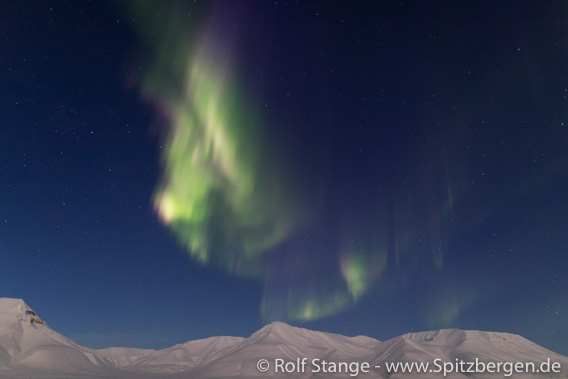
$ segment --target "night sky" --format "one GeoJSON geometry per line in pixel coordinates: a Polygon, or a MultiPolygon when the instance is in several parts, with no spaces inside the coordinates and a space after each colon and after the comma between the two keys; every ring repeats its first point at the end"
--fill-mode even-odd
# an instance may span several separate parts
{"type": "Polygon", "coordinates": [[[409,332],[441,328],[475,329],[515,333],[568,356],[568,4],[564,1],[294,2],[286,1],[210,2],[196,1],[27,1],[0,1],[0,296],[22,298],[55,330],[87,347],[127,346],[157,348],[216,335],[248,336],[270,321],[281,320],[296,326],[353,336],[361,334],[384,340],[409,332]]]}

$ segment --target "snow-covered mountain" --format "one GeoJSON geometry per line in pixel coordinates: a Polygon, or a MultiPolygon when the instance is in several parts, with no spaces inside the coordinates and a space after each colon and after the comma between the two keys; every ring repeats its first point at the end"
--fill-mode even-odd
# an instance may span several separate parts
{"type": "Polygon", "coordinates": [[[112,361],[90,349],[78,345],[53,330],[29,307],[21,299],[0,298],[0,377],[50,377],[99,377],[107,375],[120,376],[120,370],[116,369],[112,361]]]}
{"type": "Polygon", "coordinates": [[[91,349],[79,346],[53,330],[21,299],[0,298],[0,378],[220,378],[245,378],[270,377],[295,378],[330,377],[341,378],[362,377],[374,378],[401,377],[442,378],[444,365],[452,364],[453,372],[444,376],[453,378],[486,377],[568,378],[568,358],[550,351],[514,334],[451,329],[408,334],[383,342],[364,336],[350,337],[298,328],[279,322],[268,325],[248,337],[214,337],[188,342],[160,350],[125,348],[91,349]],[[493,364],[534,362],[536,368],[561,372],[518,374],[507,375],[512,367],[502,365],[498,374],[467,372],[469,362],[487,366],[493,364]],[[387,363],[428,363],[430,372],[402,373],[387,372],[387,363]],[[461,373],[455,371],[461,361],[461,373]]]}

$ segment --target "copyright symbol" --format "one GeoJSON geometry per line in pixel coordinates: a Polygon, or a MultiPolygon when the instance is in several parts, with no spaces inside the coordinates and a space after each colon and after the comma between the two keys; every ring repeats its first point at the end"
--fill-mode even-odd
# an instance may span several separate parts
{"type": "Polygon", "coordinates": [[[257,367],[258,371],[263,372],[267,372],[269,369],[269,364],[268,360],[264,359],[260,359],[257,363],[257,367]]]}

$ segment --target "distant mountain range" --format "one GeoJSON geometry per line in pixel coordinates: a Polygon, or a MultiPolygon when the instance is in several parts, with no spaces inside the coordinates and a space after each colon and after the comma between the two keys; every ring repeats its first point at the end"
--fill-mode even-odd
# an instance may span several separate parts
{"type": "Polygon", "coordinates": [[[526,378],[568,378],[568,357],[557,354],[514,334],[450,329],[406,334],[383,342],[364,336],[350,337],[298,328],[279,322],[269,324],[248,337],[213,337],[184,343],[160,350],[125,348],[90,349],[80,346],[53,330],[21,299],[0,298],[0,378],[257,378],[261,377],[298,378],[445,378],[464,378],[468,377],[491,378],[521,377],[526,378]],[[535,369],[540,373],[520,373],[535,369]]]}

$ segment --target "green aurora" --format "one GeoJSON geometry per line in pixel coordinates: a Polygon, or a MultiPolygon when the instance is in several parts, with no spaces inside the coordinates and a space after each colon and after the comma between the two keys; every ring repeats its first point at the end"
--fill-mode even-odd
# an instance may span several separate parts
{"type": "Polygon", "coordinates": [[[199,33],[192,32],[179,18],[180,12],[172,11],[160,19],[149,19],[143,15],[160,13],[149,10],[150,2],[132,3],[131,11],[138,21],[137,29],[154,31],[144,35],[153,54],[139,83],[144,97],[156,104],[167,119],[162,143],[162,174],[153,197],[153,205],[161,221],[170,228],[192,258],[203,264],[222,268],[233,275],[260,279],[265,282],[260,314],[267,320],[312,320],[334,314],[356,303],[386,267],[386,255],[347,251],[326,253],[326,261],[334,262],[331,267],[314,267],[314,260],[309,250],[287,252],[287,259],[297,264],[282,266],[274,250],[309,222],[313,197],[302,191],[302,185],[294,176],[290,163],[275,158],[277,147],[270,145],[265,137],[266,129],[254,105],[232,71],[236,58],[227,52],[234,50],[234,37],[223,34],[210,22],[201,27],[199,33]]]}

